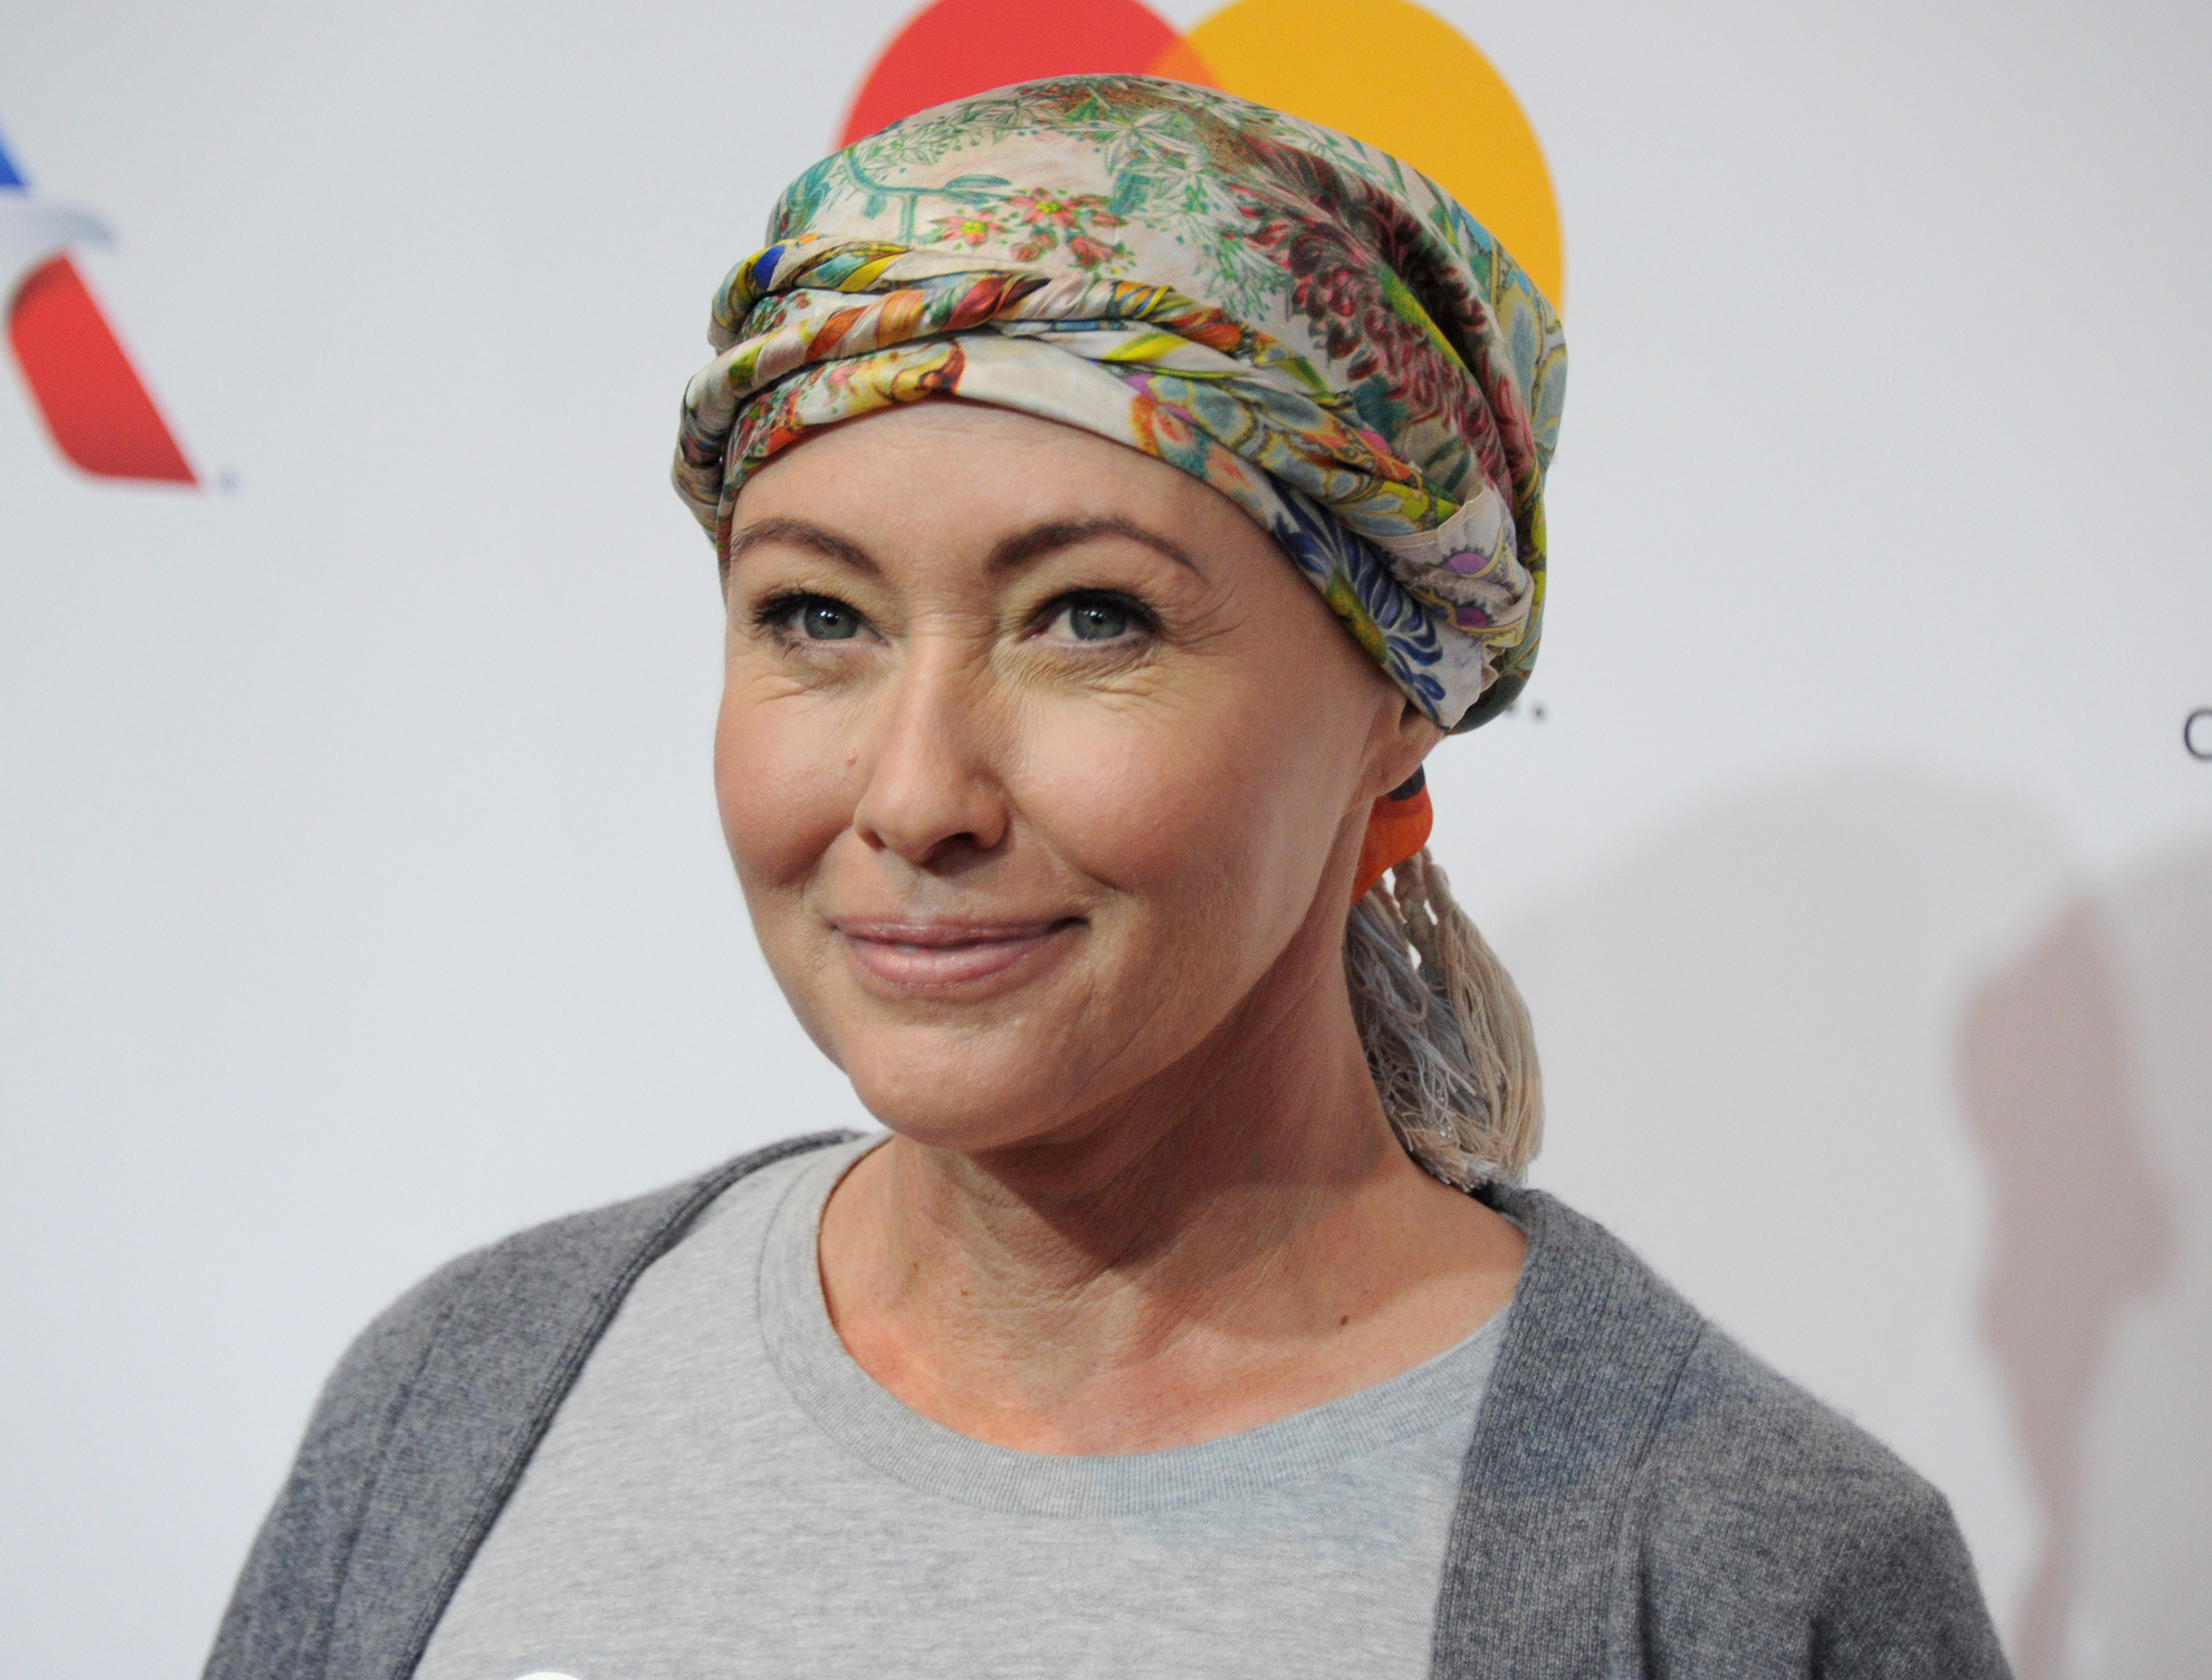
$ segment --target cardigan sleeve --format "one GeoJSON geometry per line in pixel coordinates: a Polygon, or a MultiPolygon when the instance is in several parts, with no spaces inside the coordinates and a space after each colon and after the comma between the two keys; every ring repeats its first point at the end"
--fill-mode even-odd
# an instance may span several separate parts
{"type": "Polygon", "coordinates": [[[334,1614],[369,1501],[401,1414],[454,1300],[464,1292],[483,1256],[473,1253],[447,1265],[410,1291],[372,1323],[350,1345],[322,1390],[290,1470],[247,1555],[204,1671],[205,1680],[263,1680],[320,1674],[325,1670],[334,1614]]]}
{"type": "Polygon", "coordinates": [[[1898,1489],[1883,1508],[1869,1512],[1861,1528],[1842,1537],[1815,1625],[1814,1673],[1825,1676],[1897,1677],[1929,1676],[2005,1677],[2009,1673],[1979,1590],[1971,1557],[1946,1500],[1925,1482],[1898,1489]]]}
{"type": "Polygon", "coordinates": [[[1666,1411],[1644,1475],[1633,1535],[1648,1672],[1688,1677],[1812,1676],[1829,1680],[2007,1680],[2009,1672],[1964,1541],[1943,1495],[1869,1434],[1774,1373],[1708,1326],[1692,1354],[1666,1411]]]}

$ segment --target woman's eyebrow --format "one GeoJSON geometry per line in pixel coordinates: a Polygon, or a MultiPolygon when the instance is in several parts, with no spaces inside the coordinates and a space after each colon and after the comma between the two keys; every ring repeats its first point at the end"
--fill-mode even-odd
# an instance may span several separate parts
{"type": "Polygon", "coordinates": [[[769,518],[748,526],[732,538],[726,566],[732,565],[750,549],[765,543],[781,542],[813,552],[872,576],[880,574],[880,566],[863,547],[821,527],[802,520],[787,518],[769,518]]]}
{"type": "Polygon", "coordinates": [[[1127,520],[1114,517],[1045,523],[1000,541],[992,551],[988,564],[994,572],[1018,568],[1050,552],[1105,536],[1117,536],[1152,548],[1171,561],[1204,575],[1187,551],[1170,539],[1127,520]]]}

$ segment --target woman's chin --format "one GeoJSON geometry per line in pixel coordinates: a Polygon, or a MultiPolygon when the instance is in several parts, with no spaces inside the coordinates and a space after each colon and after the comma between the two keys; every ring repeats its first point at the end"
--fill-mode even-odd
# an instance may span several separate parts
{"type": "Polygon", "coordinates": [[[849,1058],[846,1068],[856,1095],[876,1119],[896,1135],[922,1147],[974,1153],[1036,1142],[1067,1131],[1091,1104],[1061,1083],[1038,1080],[1036,1070],[1052,1053],[1042,1050],[1009,1056],[1005,1068],[979,1067],[971,1049],[969,1053],[941,1059],[893,1053],[849,1058]]]}

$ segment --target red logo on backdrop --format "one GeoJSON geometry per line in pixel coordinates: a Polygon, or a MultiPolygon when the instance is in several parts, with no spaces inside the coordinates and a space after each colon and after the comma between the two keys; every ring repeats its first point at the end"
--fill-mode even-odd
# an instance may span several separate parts
{"type": "Polygon", "coordinates": [[[938,0],[908,22],[871,68],[837,141],[841,147],[924,108],[1015,82],[1068,74],[1138,73],[1217,87],[1221,85],[1205,61],[1176,29],[1138,0],[1091,0],[1079,7],[1035,3],[1035,0],[938,0]]]}
{"type": "Polygon", "coordinates": [[[46,203],[34,196],[4,148],[0,146],[0,303],[6,308],[9,342],[34,408],[59,452],[82,471],[103,478],[193,484],[198,482],[175,438],[70,253],[74,246],[106,242],[108,234],[97,219],[80,210],[46,203]]]}

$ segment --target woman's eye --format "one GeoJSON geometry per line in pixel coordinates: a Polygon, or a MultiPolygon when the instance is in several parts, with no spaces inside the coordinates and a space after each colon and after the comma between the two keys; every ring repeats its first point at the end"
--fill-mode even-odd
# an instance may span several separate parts
{"type": "Polygon", "coordinates": [[[1066,624],[1066,634],[1077,640],[1097,642],[1116,640],[1138,627],[1138,616],[1127,603],[1106,596],[1083,596],[1072,599],[1061,609],[1058,618],[1066,624]]]}
{"type": "Polygon", "coordinates": [[[850,639],[858,634],[862,622],[859,613],[843,604],[828,598],[806,597],[791,606],[786,621],[810,640],[833,641],[850,639]]]}

